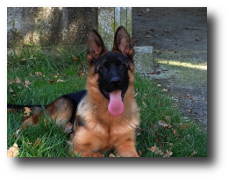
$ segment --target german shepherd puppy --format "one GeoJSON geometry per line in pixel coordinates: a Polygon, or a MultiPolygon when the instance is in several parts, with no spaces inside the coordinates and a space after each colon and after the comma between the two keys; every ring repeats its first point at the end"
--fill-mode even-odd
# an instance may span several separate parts
{"type": "MultiPolygon", "coordinates": [[[[134,68],[133,57],[135,53],[132,44],[130,36],[124,27],[120,25],[115,34],[114,43],[112,51],[107,51],[101,37],[97,31],[93,30],[88,34],[86,58],[90,66],[89,75],[87,79],[86,91],[82,91],[65,95],[57,99],[45,108],[46,109],[45,113],[49,116],[54,119],[56,118],[56,123],[64,126],[69,120],[73,125],[74,137],[69,141],[70,147],[69,151],[73,150],[76,155],[80,154],[83,157],[103,157],[102,152],[106,150],[115,150],[118,156],[127,157],[139,157],[135,147],[135,131],[139,124],[140,117],[139,113],[139,109],[133,95],[134,89],[134,68]]],[[[32,117],[24,121],[24,127],[29,124],[38,125],[39,118],[43,113],[37,110],[32,117]]]]}

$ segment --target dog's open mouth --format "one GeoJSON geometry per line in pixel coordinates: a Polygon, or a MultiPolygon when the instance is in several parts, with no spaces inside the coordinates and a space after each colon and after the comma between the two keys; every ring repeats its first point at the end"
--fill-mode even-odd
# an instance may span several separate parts
{"type": "MultiPolygon", "coordinates": [[[[108,91],[103,90],[105,96],[109,99],[110,99],[110,93],[106,92],[108,91]]],[[[121,97],[124,98],[125,91],[125,87],[121,92],[121,97]]]]}
{"type": "Polygon", "coordinates": [[[123,113],[124,107],[124,103],[123,105],[122,99],[124,95],[124,91],[126,90],[115,90],[109,93],[104,90],[104,94],[109,98],[110,102],[108,108],[108,109],[111,114],[111,115],[115,116],[119,116],[123,113]]]}

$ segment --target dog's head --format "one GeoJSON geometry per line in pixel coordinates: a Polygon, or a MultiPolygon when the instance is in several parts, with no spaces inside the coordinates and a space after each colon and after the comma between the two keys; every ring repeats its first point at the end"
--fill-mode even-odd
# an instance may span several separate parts
{"type": "Polygon", "coordinates": [[[108,108],[109,112],[114,116],[119,116],[123,112],[124,106],[122,101],[127,90],[130,82],[129,71],[133,72],[134,68],[133,61],[133,57],[135,53],[133,49],[131,40],[130,36],[123,26],[120,26],[117,30],[115,34],[114,43],[112,51],[107,51],[100,35],[95,30],[91,31],[88,37],[87,44],[87,51],[86,58],[90,65],[90,68],[93,73],[98,75],[97,84],[101,94],[110,101],[108,108]]]}

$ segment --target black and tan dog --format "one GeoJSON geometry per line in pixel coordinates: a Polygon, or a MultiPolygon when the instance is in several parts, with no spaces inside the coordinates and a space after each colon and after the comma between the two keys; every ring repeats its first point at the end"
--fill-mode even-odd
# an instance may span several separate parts
{"type": "MultiPolygon", "coordinates": [[[[133,49],[130,36],[122,25],[116,30],[116,32],[112,51],[107,51],[100,35],[94,30],[90,32],[87,42],[87,51],[86,58],[90,65],[89,75],[87,79],[86,91],[82,91],[75,93],[65,95],[53,101],[50,105],[46,106],[46,113],[52,118],[56,118],[56,124],[65,124],[70,121],[73,125],[74,136],[70,142],[70,150],[73,150],[75,154],[80,154],[84,157],[101,157],[103,156],[102,152],[106,150],[115,150],[117,155],[125,157],[138,157],[138,155],[135,146],[135,131],[139,123],[139,109],[133,95],[134,87],[134,77],[133,73],[134,69],[133,57],[135,53],[133,49]]],[[[37,124],[42,113],[36,112],[32,117],[24,121],[24,127],[30,124],[36,125],[37,124]]]]}

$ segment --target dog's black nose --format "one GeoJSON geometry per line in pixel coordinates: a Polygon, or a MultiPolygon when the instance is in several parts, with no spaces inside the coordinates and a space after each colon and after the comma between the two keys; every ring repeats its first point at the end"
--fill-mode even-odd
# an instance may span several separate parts
{"type": "Polygon", "coordinates": [[[120,85],[122,81],[120,80],[122,79],[117,78],[113,78],[113,80],[112,78],[110,82],[113,87],[116,87],[120,85]]]}

